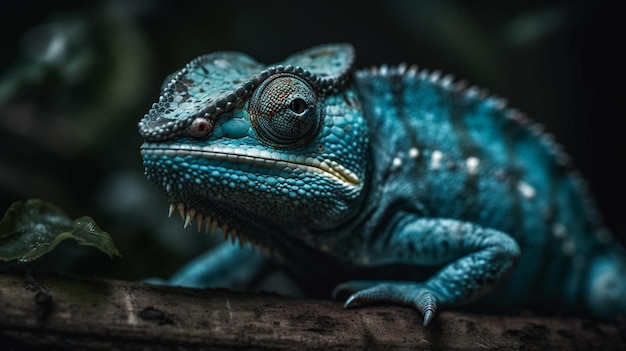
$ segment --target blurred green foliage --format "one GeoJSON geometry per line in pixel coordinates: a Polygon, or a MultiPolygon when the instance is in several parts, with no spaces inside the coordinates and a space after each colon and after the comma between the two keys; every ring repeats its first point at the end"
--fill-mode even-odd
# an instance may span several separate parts
{"type": "Polygon", "coordinates": [[[100,229],[90,216],[85,216],[72,220],[60,209],[52,204],[44,202],[38,199],[30,199],[26,201],[18,201],[11,205],[0,222],[0,260],[5,261],[16,260],[20,263],[29,263],[54,250],[58,244],[65,240],[75,240],[79,245],[95,247],[112,258],[120,255],[113,243],[108,233],[100,229]]]}

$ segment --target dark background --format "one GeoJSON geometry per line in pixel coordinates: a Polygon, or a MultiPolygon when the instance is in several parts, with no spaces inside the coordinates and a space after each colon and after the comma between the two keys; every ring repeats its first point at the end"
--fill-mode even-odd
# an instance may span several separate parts
{"type": "Polygon", "coordinates": [[[545,125],[572,156],[575,165],[585,177],[609,228],[624,241],[626,222],[622,213],[625,186],[620,168],[626,150],[623,124],[623,56],[618,52],[623,44],[623,27],[617,10],[597,1],[477,1],[447,0],[342,2],[338,1],[235,1],[214,3],[207,1],[63,1],[51,2],[23,0],[0,4],[1,41],[0,70],[0,214],[14,201],[37,197],[57,204],[73,217],[88,214],[111,235],[125,258],[112,260],[90,249],[66,243],[36,263],[34,267],[76,273],[89,273],[125,279],[170,275],[178,266],[210,245],[212,240],[190,228],[183,231],[180,218],[167,219],[167,202],[142,175],[137,123],[157,98],[162,79],[196,56],[218,50],[241,50],[268,64],[299,50],[325,42],[351,42],[356,46],[358,67],[406,62],[452,74],[508,99],[509,104],[545,125]]]}

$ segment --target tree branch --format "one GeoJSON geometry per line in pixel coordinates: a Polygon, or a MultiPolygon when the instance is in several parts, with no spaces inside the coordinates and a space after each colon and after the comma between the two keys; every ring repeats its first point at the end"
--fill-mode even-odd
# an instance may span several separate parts
{"type": "Polygon", "coordinates": [[[482,315],[448,311],[440,312],[431,325],[423,329],[419,314],[412,309],[392,306],[383,306],[344,310],[339,302],[295,299],[267,293],[257,294],[236,293],[219,289],[192,289],[156,286],[133,282],[42,274],[34,276],[15,273],[0,273],[0,345],[9,349],[35,348],[125,350],[147,349],[158,350],[177,348],[188,350],[252,349],[256,350],[373,349],[378,350],[429,349],[626,349],[626,323],[616,324],[600,323],[582,319],[521,316],[482,315]]]}

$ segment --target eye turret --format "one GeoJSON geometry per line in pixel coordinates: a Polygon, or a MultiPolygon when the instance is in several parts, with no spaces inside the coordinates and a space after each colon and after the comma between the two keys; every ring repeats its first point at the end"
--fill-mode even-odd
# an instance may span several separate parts
{"type": "Polygon", "coordinates": [[[258,87],[250,98],[248,106],[248,112],[251,124],[259,139],[263,142],[278,148],[289,149],[304,145],[314,139],[322,126],[322,116],[317,104],[317,94],[307,82],[295,75],[289,74],[281,74],[267,80],[258,87]]]}

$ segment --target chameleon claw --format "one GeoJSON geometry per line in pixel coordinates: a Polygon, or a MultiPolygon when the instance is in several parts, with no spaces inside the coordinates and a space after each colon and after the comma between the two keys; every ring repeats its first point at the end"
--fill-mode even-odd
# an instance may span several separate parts
{"type": "Polygon", "coordinates": [[[428,325],[435,315],[437,310],[437,298],[430,291],[424,291],[419,294],[415,303],[416,308],[421,311],[424,317],[423,324],[424,327],[428,325]]]}
{"type": "Polygon", "coordinates": [[[424,313],[424,315],[423,326],[426,327],[430,322],[434,316],[434,311],[430,310],[426,310],[424,313]]]}
{"type": "Polygon", "coordinates": [[[360,304],[357,299],[358,299],[358,297],[354,295],[351,295],[346,301],[343,306],[344,309],[348,309],[351,308],[356,307],[360,304]]]}

